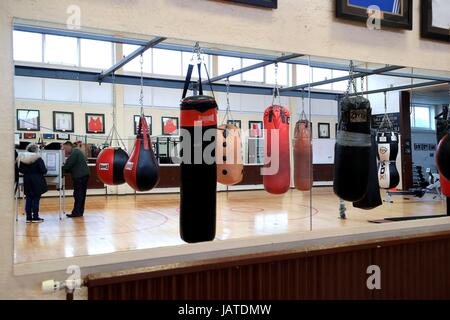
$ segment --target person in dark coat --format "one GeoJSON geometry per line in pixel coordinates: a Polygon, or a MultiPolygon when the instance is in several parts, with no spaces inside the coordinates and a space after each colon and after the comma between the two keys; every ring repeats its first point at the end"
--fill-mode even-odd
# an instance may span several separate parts
{"type": "Polygon", "coordinates": [[[39,217],[39,205],[42,194],[46,193],[48,190],[47,184],[45,178],[45,174],[48,172],[44,162],[39,153],[39,147],[35,144],[30,144],[26,150],[27,152],[20,155],[18,159],[19,172],[23,174],[23,178],[24,192],[26,196],[26,205],[25,207],[27,223],[39,223],[45,220],[39,217]]]}
{"type": "Polygon", "coordinates": [[[15,181],[14,179],[15,185],[15,193],[17,192],[19,179],[19,170],[17,161],[18,155],[18,153],[16,149],[15,151],[15,155],[14,159],[15,159],[14,163],[15,175],[15,181]]]}

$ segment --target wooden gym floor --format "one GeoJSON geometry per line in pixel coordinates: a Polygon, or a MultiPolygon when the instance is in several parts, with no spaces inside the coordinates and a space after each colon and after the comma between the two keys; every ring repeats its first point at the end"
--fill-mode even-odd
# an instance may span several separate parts
{"type": "MultiPolygon", "coordinates": [[[[87,199],[85,218],[58,220],[58,198],[43,198],[41,204],[41,215],[46,221],[41,224],[25,224],[25,217],[21,215],[16,225],[15,262],[20,263],[77,256],[102,254],[123,251],[177,245],[183,243],[178,234],[178,216],[179,194],[119,196],[92,196],[87,199]]],[[[293,190],[282,196],[269,195],[264,191],[249,191],[224,193],[218,193],[218,203],[217,240],[294,232],[310,232],[310,205],[309,194],[293,190]]],[[[419,199],[406,200],[401,197],[394,197],[395,204],[386,204],[372,211],[366,211],[355,209],[347,202],[347,220],[338,220],[338,211],[339,201],[330,188],[314,188],[313,193],[312,213],[313,217],[313,230],[318,230],[369,225],[367,220],[398,216],[444,214],[445,208],[442,201],[433,199],[429,196],[419,199]]],[[[69,196],[66,209],[70,212],[72,200],[69,196]]]]}

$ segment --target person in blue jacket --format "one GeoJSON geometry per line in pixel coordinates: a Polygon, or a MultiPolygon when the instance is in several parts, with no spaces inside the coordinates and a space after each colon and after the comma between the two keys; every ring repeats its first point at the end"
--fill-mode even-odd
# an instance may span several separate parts
{"type": "Polygon", "coordinates": [[[23,174],[23,179],[24,193],[26,196],[26,203],[25,207],[27,223],[39,223],[45,221],[39,215],[39,207],[41,196],[48,191],[47,184],[45,178],[47,171],[45,164],[39,153],[39,147],[35,144],[31,144],[27,146],[26,152],[21,154],[18,159],[19,172],[23,174]]]}

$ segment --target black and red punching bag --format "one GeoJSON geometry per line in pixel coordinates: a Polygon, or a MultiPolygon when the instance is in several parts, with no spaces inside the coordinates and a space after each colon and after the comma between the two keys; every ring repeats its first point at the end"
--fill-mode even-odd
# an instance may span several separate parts
{"type": "Polygon", "coordinates": [[[124,173],[124,169],[129,157],[126,151],[119,147],[108,147],[103,149],[98,156],[96,163],[96,169],[98,178],[106,185],[119,185],[125,183],[124,173]]]}
{"type": "MultiPolygon", "coordinates": [[[[216,231],[216,202],[217,168],[215,150],[217,131],[217,103],[213,97],[203,95],[200,78],[199,85],[199,95],[186,97],[194,66],[189,65],[186,81],[180,108],[181,140],[181,158],[180,217],[180,236],[185,242],[192,243],[214,240],[216,231]]],[[[201,66],[199,63],[198,68],[200,73],[201,66]]]]}
{"type": "Polygon", "coordinates": [[[352,97],[346,96],[340,102],[340,117],[339,128],[335,148],[334,191],[337,196],[345,201],[356,202],[362,200],[366,193],[368,187],[370,166],[371,140],[371,109],[369,100],[361,96],[352,97]]]}
{"type": "Polygon", "coordinates": [[[266,131],[265,142],[265,160],[263,178],[264,189],[268,192],[274,194],[282,194],[288,191],[290,187],[290,135],[289,131],[290,121],[290,114],[288,110],[281,106],[275,105],[267,108],[264,114],[264,127],[266,131]]]}
{"type": "Polygon", "coordinates": [[[148,125],[144,115],[141,115],[139,122],[137,135],[133,150],[124,168],[124,176],[125,180],[134,190],[142,192],[151,190],[156,186],[159,181],[159,166],[152,147],[151,137],[150,137],[148,125]]]}
{"type": "Polygon", "coordinates": [[[311,190],[313,182],[312,175],[312,155],[311,132],[311,123],[307,120],[299,120],[296,124],[295,128],[294,139],[294,183],[297,190],[303,191],[307,191],[311,190]]]}
{"type": "Polygon", "coordinates": [[[440,141],[437,148],[436,159],[437,166],[440,173],[440,174],[446,178],[446,180],[450,180],[450,138],[449,133],[446,133],[442,139],[440,141]]]}

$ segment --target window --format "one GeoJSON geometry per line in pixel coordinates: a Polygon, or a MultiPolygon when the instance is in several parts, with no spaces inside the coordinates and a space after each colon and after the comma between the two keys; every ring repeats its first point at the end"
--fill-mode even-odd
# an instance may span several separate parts
{"type": "MultiPolygon", "coordinates": [[[[152,73],[152,50],[148,49],[150,50],[145,51],[143,55],[143,69],[144,73],[152,73]]],[[[140,56],[139,56],[134,59],[126,64],[123,68],[124,71],[135,72],[139,73],[141,72],[140,65],[140,56]]],[[[124,44],[123,47],[123,56],[127,56],[140,47],[136,45],[132,45],[124,44]]]]}
{"type": "MultiPolygon", "coordinates": [[[[240,58],[230,57],[218,56],[218,71],[219,75],[222,75],[230,72],[233,71],[241,69],[241,60],[240,58]]],[[[241,81],[241,75],[237,75],[230,78],[230,81],[241,81]]]]}
{"type": "Polygon", "coordinates": [[[76,38],[60,36],[49,35],[45,35],[45,52],[44,56],[45,60],[44,63],[78,66],[78,39],[76,38]]]}
{"type": "Polygon", "coordinates": [[[112,66],[113,62],[113,58],[112,43],[108,42],[92,40],[84,39],[80,39],[81,62],[81,66],[84,67],[91,68],[100,69],[104,70],[112,66]]]}
{"type": "MultiPolygon", "coordinates": [[[[190,52],[183,52],[182,55],[182,75],[186,77],[188,67],[191,62],[192,57],[192,53],[190,52]]],[[[206,64],[208,72],[210,77],[212,77],[212,73],[211,66],[210,56],[206,55],[202,55],[203,62],[206,64]]],[[[202,67],[201,71],[202,75],[202,80],[207,80],[207,74],[204,66],[202,63],[202,67]]],[[[192,77],[194,79],[198,79],[198,71],[194,70],[192,77]]],[[[196,60],[195,58],[195,64],[196,62],[197,58],[196,60]]]]}
{"type": "MultiPolygon", "coordinates": [[[[242,74],[243,81],[256,82],[263,83],[264,81],[264,68],[259,68],[242,74]]],[[[243,67],[246,67],[254,65],[263,61],[260,60],[246,59],[242,60],[243,67]]]]}
{"type": "Polygon", "coordinates": [[[13,31],[13,42],[14,60],[18,61],[41,62],[43,61],[42,52],[42,34],[26,32],[18,31],[13,31]]]}
{"type": "Polygon", "coordinates": [[[411,126],[415,128],[426,129],[431,130],[435,130],[435,123],[434,119],[435,115],[435,111],[434,107],[422,106],[415,106],[412,108],[411,117],[411,126]]]}
{"type": "Polygon", "coordinates": [[[308,84],[310,81],[311,74],[310,73],[310,69],[308,65],[297,65],[296,67],[297,85],[308,84]]]}
{"type": "MultiPolygon", "coordinates": [[[[348,83],[348,81],[339,81],[341,82],[336,82],[332,84],[332,86],[333,90],[338,91],[344,91],[344,93],[347,89],[348,83]]],[[[338,78],[346,76],[350,75],[349,74],[347,71],[333,70],[332,71],[332,77],[334,78],[338,78]]]]}
{"type": "MultiPolygon", "coordinates": [[[[313,77],[312,82],[317,82],[331,79],[332,77],[332,73],[330,69],[318,68],[313,68],[313,77]]],[[[317,86],[313,88],[319,89],[330,90],[332,89],[332,85],[330,84],[324,84],[326,85],[317,86]]]]}
{"type": "Polygon", "coordinates": [[[165,75],[180,76],[182,75],[181,68],[182,70],[182,59],[181,52],[161,49],[153,49],[153,73],[161,75],[165,75]]]}
{"type": "MultiPolygon", "coordinates": [[[[287,86],[288,84],[289,77],[288,66],[286,63],[279,63],[278,66],[278,84],[282,86],[287,86]]],[[[275,64],[270,64],[272,65],[266,66],[266,83],[269,84],[275,84],[275,64]]]]}

